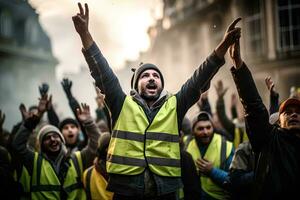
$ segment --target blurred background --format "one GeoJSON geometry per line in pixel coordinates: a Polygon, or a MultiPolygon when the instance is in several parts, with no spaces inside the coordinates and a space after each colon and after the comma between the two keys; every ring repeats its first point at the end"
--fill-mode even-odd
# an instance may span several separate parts
{"type": "MultiPolygon", "coordinates": [[[[131,67],[137,67],[140,62],[150,62],[159,66],[164,75],[166,89],[175,93],[212,51],[221,40],[228,24],[237,17],[242,17],[242,21],[238,24],[242,29],[241,47],[242,57],[252,71],[258,88],[266,106],[268,106],[269,93],[264,82],[265,76],[271,76],[280,95],[280,101],[288,97],[292,86],[300,87],[300,0],[294,0],[142,0],[87,0],[78,2],[89,3],[90,13],[90,23],[89,28],[95,40],[118,77],[125,92],[130,92],[131,67]]],[[[62,78],[67,77],[73,81],[72,91],[74,96],[81,102],[85,102],[91,105],[92,110],[96,109],[95,94],[92,79],[81,51],[82,46],[79,37],[74,29],[71,17],[78,12],[77,1],[67,0],[0,0],[0,109],[7,115],[3,128],[10,129],[17,122],[22,119],[18,108],[21,101],[28,107],[37,103],[39,95],[38,86],[46,81],[50,86],[49,93],[53,95],[53,104],[61,119],[72,116],[66,97],[60,84],[62,78]]],[[[231,62],[227,55],[225,64],[213,80],[208,96],[214,110],[216,96],[213,85],[221,79],[229,90],[225,98],[225,102],[229,102],[230,94],[236,92],[230,72],[231,62]]]]}

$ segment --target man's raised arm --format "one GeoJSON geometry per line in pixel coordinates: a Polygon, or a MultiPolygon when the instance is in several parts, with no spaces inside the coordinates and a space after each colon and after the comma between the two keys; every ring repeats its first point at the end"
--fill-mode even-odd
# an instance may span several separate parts
{"type": "Polygon", "coordinates": [[[93,39],[88,29],[89,17],[89,9],[87,4],[85,2],[85,12],[84,10],[81,4],[82,3],[78,3],[79,11],[81,11],[74,16],[72,18],[74,25],[75,28],[81,39],[83,46],[85,50],[89,49],[92,45],[93,43],[93,39]]]}
{"type": "Polygon", "coordinates": [[[121,109],[123,101],[125,98],[125,94],[122,89],[118,80],[118,79],[110,67],[107,61],[94,41],[90,33],[88,28],[89,18],[89,9],[87,4],[85,4],[85,9],[83,9],[82,5],[78,2],[79,11],[76,15],[72,17],[73,22],[75,28],[81,39],[83,47],[83,53],[87,62],[92,76],[95,80],[97,87],[106,95],[107,103],[112,114],[112,118],[115,120],[121,109]]]}

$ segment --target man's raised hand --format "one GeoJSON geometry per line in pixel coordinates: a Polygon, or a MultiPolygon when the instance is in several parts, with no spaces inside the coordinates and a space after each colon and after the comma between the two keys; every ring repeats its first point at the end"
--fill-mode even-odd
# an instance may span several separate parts
{"type": "Polygon", "coordinates": [[[61,84],[67,96],[72,96],[71,89],[72,85],[72,81],[67,78],[63,78],[63,81],[62,79],[61,84]]]}
{"type": "Polygon", "coordinates": [[[75,28],[77,32],[80,36],[84,49],[88,49],[93,43],[93,40],[91,35],[90,35],[88,27],[89,23],[89,10],[88,5],[89,4],[85,3],[85,8],[84,10],[81,4],[82,3],[78,3],[79,11],[76,15],[72,17],[73,23],[75,28]]]}
{"type": "Polygon", "coordinates": [[[225,94],[227,92],[228,88],[224,88],[224,87],[223,83],[220,79],[215,86],[215,89],[217,94],[219,98],[222,98],[225,94]]]}
{"type": "Polygon", "coordinates": [[[84,34],[88,32],[89,14],[89,9],[87,4],[85,2],[85,11],[83,8],[81,4],[82,3],[78,3],[79,11],[79,13],[78,13],[74,16],[72,18],[74,25],[75,28],[79,35],[80,35],[84,34]]]}
{"type": "Polygon", "coordinates": [[[85,103],[81,103],[81,108],[77,108],[76,111],[77,116],[80,121],[80,122],[84,123],[87,120],[91,118],[90,109],[90,107],[85,103]]]}
{"type": "Polygon", "coordinates": [[[39,87],[39,91],[41,96],[42,96],[48,93],[49,87],[50,86],[46,83],[42,83],[41,87],[40,85],[39,87]]]}
{"type": "Polygon", "coordinates": [[[219,58],[223,58],[227,51],[229,47],[233,44],[240,38],[241,34],[241,28],[237,27],[235,27],[237,23],[242,19],[240,18],[238,18],[234,20],[228,27],[221,42],[217,47],[215,50],[216,53],[219,58]]]}

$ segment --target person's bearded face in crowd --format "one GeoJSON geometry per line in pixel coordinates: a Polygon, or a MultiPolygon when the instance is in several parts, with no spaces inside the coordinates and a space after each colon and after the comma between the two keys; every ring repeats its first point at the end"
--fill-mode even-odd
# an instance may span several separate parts
{"type": "Polygon", "coordinates": [[[139,77],[138,84],[138,91],[141,97],[147,101],[153,102],[157,100],[159,97],[162,91],[162,83],[160,75],[156,70],[152,69],[148,69],[143,72],[142,73],[139,77]]]}
{"type": "Polygon", "coordinates": [[[196,122],[196,123],[193,129],[193,133],[196,138],[201,141],[202,144],[207,145],[209,144],[212,138],[214,129],[212,124],[211,121],[207,120],[205,121],[200,121],[196,122]]]}

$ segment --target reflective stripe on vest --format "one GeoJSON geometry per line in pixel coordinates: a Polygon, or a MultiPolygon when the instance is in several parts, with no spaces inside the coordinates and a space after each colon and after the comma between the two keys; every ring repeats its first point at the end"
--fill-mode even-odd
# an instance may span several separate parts
{"type": "MultiPolygon", "coordinates": [[[[204,158],[208,160],[213,163],[213,167],[220,168],[221,164],[221,160],[222,138],[223,137],[218,134],[214,133],[214,135],[208,147],[204,156],[204,158]]],[[[224,198],[227,194],[227,192],[213,182],[209,177],[205,176],[201,176],[200,181],[201,179],[201,186],[204,191],[208,194],[216,199],[224,199],[224,198]]],[[[198,147],[197,143],[195,139],[192,139],[187,148],[187,152],[189,152],[192,156],[195,163],[198,158],[202,157],[201,153],[198,147]]],[[[226,159],[229,157],[233,147],[233,144],[227,140],[226,145],[226,159]]]]}
{"type": "Polygon", "coordinates": [[[64,181],[63,186],[61,186],[61,183],[58,177],[51,164],[48,160],[44,159],[41,154],[35,153],[33,173],[32,178],[31,193],[32,199],[61,199],[61,192],[64,191],[67,195],[67,199],[86,199],[85,193],[83,189],[83,185],[81,181],[82,169],[82,164],[80,152],[75,152],[75,158],[70,159],[69,162],[70,166],[68,167],[64,181]]]}
{"type": "Polygon", "coordinates": [[[108,151],[107,164],[107,171],[111,173],[129,175],[134,175],[142,173],[147,165],[148,165],[151,171],[162,176],[178,177],[181,175],[180,166],[179,135],[177,117],[177,101],[175,96],[172,96],[166,100],[150,124],[144,112],[142,107],[137,104],[130,96],[126,96],[123,106],[118,119],[115,123],[108,151]]]}
{"type": "Polygon", "coordinates": [[[234,139],[233,143],[235,148],[237,148],[239,144],[245,141],[249,141],[247,134],[244,128],[240,128],[236,127],[235,130],[234,135],[234,139]]]}

